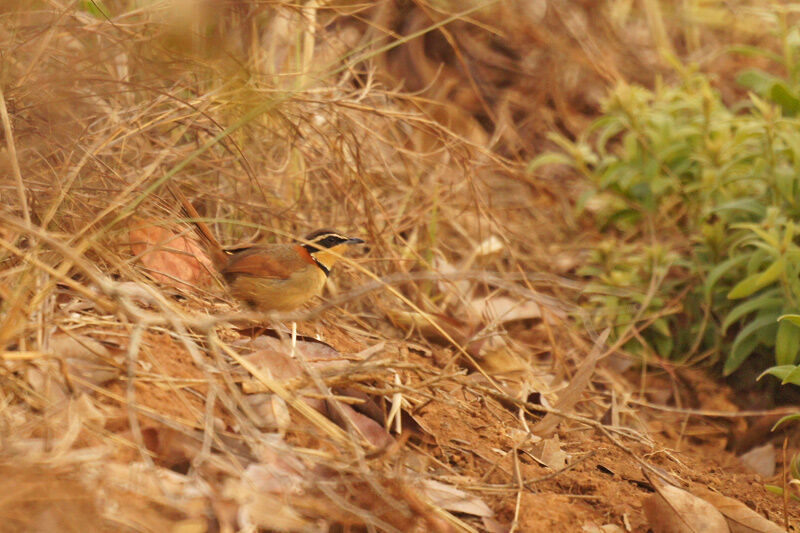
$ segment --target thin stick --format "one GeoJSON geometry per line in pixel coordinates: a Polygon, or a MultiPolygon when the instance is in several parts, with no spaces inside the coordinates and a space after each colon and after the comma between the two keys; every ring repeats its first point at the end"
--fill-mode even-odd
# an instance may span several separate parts
{"type": "Polygon", "coordinates": [[[12,171],[16,180],[20,204],[26,224],[30,225],[31,220],[26,198],[25,189],[18,160],[14,142],[12,128],[2,87],[0,87],[0,118],[3,124],[7,147],[12,168],[12,171]]]}

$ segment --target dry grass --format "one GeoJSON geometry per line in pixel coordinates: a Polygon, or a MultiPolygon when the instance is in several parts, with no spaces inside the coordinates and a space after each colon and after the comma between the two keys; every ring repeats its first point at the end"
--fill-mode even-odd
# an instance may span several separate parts
{"type": "MultiPolygon", "coordinates": [[[[522,167],[548,128],[576,131],[597,108],[605,83],[622,78],[644,81],[642,72],[665,68],[646,32],[658,20],[617,3],[597,17],[586,17],[593,7],[554,4],[542,14],[509,1],[445,13],[445,3],[362,4],[227,2],[223,7],[183,2],[45,2],[4,6],[0,26],[5,151],[0,151],[0,265],[0,349],[0,422],[4,462],[35,491],[41,476],[62,480],[54,487],[79,502],[67,512],[100,516],[104,526],[150,531],[267,527],[278,530],[324,530],[329,525],[395,531],[489,528],[475,517],[458,517],[419,486],[427,478],[461,486],[488,499],[504,522],[517,521],[524,482],[516,453],[566,419],[572,428],[593,428],[623,450],[623,441],[653,447],[643,432],[595,422],[610,405],[607,394],[627,394],[626,383],[613,376],[575,413],[582,392],[589,390],[597,359],[610,352],[599,347],[580,368],[595,341],[569,321],[581,286],[558,277],[572,271],[586,245],[564,195],[565,183],[531,178],[522,167]],[[339,354],[310,341],[251,339],[232,326],[250,317],[217,286],[174,288],[154,282],[130,250],[130,228],[153,219],[175,231],[187,230],[163,185],[168,181],[192,199],[223,243],[286,240],[321,226],[336,226],[369,242],[368,253],[335,269],[327,306],[298,313],[301,335],[321,335],[339,354]],[[403,432],[392,435],[345,409],[352,404],[387,425],[393,403],[404,408],[403,432]],[[465,467],[474,458],[451,447],[460,438],[491,466],[465,467]],[[510,315],[493,316],[487,300],[511,302],[510,315]],[[311,352],[288,363],[277,354],[311,352]],[[551,418],[529,433],[541,413],[549,411],[551,418]]],[[[60,511],[22,505],[26,491],[8,503],[20,524],[49,524],[60,511]]],[[[711,44],[691,35],[691,53],[711,44]]]]}

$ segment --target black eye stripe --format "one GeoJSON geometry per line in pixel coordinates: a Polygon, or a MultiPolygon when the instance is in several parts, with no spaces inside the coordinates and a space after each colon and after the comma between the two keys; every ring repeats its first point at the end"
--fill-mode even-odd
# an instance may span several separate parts
{"type": "Polygon", "coordinates": [[[317,235],[315,239],[309,239],[312,243],[303,246],[312,253],[328,248],[331,248],[349,239],[338,234],[328,234],[317,235]]]}
{"type": "Polygon", "coordinates": [[[330,235],[317,242],[318,244],[324,247],[329,248],[345,240],[347,240],[337,235],[330,235]]]}

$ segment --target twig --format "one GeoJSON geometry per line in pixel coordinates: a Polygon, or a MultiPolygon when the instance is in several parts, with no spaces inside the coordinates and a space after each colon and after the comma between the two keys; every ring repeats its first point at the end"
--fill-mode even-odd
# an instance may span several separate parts
{"type": "Polygon", "coordinates": [[[20,205],[25,223],[30,226],[31,219],[28,207],[25,188],[17,156],[12,127],[8,113],[4,93],[0,85],[0,119],[2,119],[9,157],[16,182],[20,205]]]}

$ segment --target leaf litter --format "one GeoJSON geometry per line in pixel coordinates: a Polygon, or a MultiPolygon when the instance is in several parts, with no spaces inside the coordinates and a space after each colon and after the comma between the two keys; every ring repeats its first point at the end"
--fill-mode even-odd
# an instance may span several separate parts
{"type": "Polygon", "coordinates": [[[195,25],[219,23],[203,43],[178,15],[167,27],[148,8],[132,14],[141,23],[139,39],[120,37],[126,29],[73,7],[58,13],[13,9],[0,39],[13,54],[13,79],[25,81],[7,88],[20,160],[32,202],[19,206],[11,195],[2,216],[2,385],[0,477],[9,497],[0,502],[7,530],[69,528],[142,531],[330,530],[441,531],[657,531],[719,513],[750,530],[765,531],[799,514],[764,492],[764,482],[724,448],[731,438],[722,419],[740,421],[727,390],[688,371],[617,372],[604,357],[616,349],[571,321],[582,286],[561,278],[579,264],[572,217],[560,202],[570,184],[534,180],[507,156],[530,153],[543,128],[560,122],[576,132],[597,107],[604,77],[598,53],[634,78],[655,65],[654,55],[614,53],[614,46],[643,38],[645,26],[632,18],[628,33],[580,3],[541,10],[533,4],[511,17],[507,5],[454,18],[452,25],[373,58],[382,75],[350,62],[332,86],[303,86],[309,80],[287,74],[323,68],[335,50],[406,19],[398,34],[444,20],[421,2],[402,18],[393,2],[370,12],[371,25],[350,13],[278,4],[274,13],[251,19],[258,36],[228,30],[242,23],[234,6],[213,14],[200,7],[190,17],[195,25]],[[226,242],[287,240],[298,231],[334,222],[361,226],[372,247],[363,263],[348,260],[332,275],[324,305],[282,318],[298,320],[299,339],[272,318],[241,311],[214,282],[210,261],[155,180],[166,175],[202,204],[226,242]],[[488,81],[486,98],[474,99],[475,80],[456,63],[434,61],[455,42],[488,81]],[[237,132],[207,142],[278,87],[285,93],[237,132]],[[615,30],[609,44],[596,48],[566,44],[553,27],[568,35],[615,30]],[[531,55],[543,41],[585,58],[583,66],[531,55]],[[509,83],[509,60],[516,56],[535,66],[537,75],[509,83]],[[189,49],[196,67],[230,83],[226,86],[193,84],[199,71],[181,67],[189,49]],[[737,500],[695,495],[654,478],[654,471],[678,484],[706,487],[737,500]],[[384,89],[391,79],[413,80],[422,98],[384,89]],[[501,32],[483,30],[501,22],[522,40],[498,47],[501,32]],[[269,81],[240,76],[242,64],[252,64],[269,81]],[[515,123],[510,117],[526,110],[543,120],[515,123]],[[142,52],[141,42],[165,54],[164,61],[142,52]],[[229,62],[231,38],[245,61],[229,62]],[[275,335],[244,333],[254,322],[275,335]],[[438,108],[436,101],[458,101],[463,109],[438,108]],[[492,135],[481,127],[488,117],[500,128],[492,135]],[[158,88],[138,85],[134,80],[158,80],[158,88]],[[264,49],[251,50],[252,38],[265,40],[264,49]],[[76,67],[65,84],[64,64],[76,67]],[[553,83],[537,84],[546,71],[553,83]],[[705,393],[701,402],[683,394],[705,393]]]}

